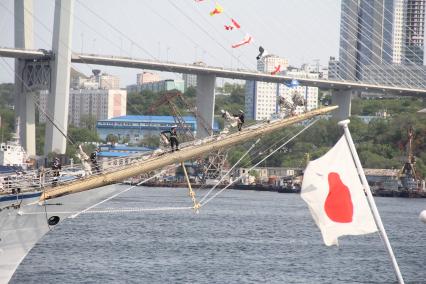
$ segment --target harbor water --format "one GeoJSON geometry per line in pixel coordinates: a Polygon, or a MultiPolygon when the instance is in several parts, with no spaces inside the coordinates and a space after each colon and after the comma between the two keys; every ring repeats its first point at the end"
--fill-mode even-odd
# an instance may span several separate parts
{"type": "MultiPolygon", "coordinates": [[[[137,187],[99,206],[95,210],[108,209],[109,213],[99,213],[83,214],[74,219],[67,219],[44,237],[32,250],[20,266],[10,283],[396,283],[390,260],[377,233],[361,236],[341,236],[339,247],[326,247],[306,205],[298,194],[283,194],[272,192],[229,190],[224,192],[201,209],[198,215],[191,210],[159,210],[145,211],[141,209],[192,206],[187,189],[137,187]],[[139,208],[134,212],[124,212],[126,208],[139,208]]],[[[385,226],[406,283],[426,283],[426,225],[418,220],[419,213],[426,208],[425,199],[390,198],[375,198],[385,226]]],[[[202,196],[207,190],[196,190],[196,196],[202,196]]],[[[116,185],[126,189],[125,185],[116,185]]]]}

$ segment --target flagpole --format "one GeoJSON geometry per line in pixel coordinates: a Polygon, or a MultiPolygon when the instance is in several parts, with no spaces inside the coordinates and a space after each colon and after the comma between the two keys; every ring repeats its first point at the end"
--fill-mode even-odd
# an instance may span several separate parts
{"type": "Polygon", "coordinates": [[[391,259],[392,263],[397,279],[399,284],[404,284],[404,281],[394,254],[382,222],[372,194],[359,158],[354,144],[348,127],[350,120],[349,119],[338,122],[338,125],[343,127],[345,137],[349,147],[357,169],[367,196],[368,201],[373,214],[374,219],[384,242],[387,251],[391,259]]]}

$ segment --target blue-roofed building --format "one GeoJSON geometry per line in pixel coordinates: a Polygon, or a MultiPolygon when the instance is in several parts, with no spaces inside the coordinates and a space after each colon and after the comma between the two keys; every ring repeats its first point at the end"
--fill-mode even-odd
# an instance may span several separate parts
{"type": "MultiPolygon", "coordinates": [[[[145,137],[153,136],[153,135],[157,136],[161,131],[168,130],[176,123],[173,116],[156,116],[134,115],[127,115],[104,120],[98,120],[96,127],[97,131],[101,139],[105,140],[108,135],[111,134],[117,136],[121,140],[125,138],[131,143],[137,143],[145,137]]],[[[185,126],[193,131],[194,135],[196,134],[197,124],[195,117],[191,116],[184,116],[183,118],[186,124],[185,126]]],[[[217,122],[214,123],[213,131],[218,131],[219,127],[217,122]]]]}
{"type": "Polygon", "coordinates": [[[97,156],[102,168],[104,169],[108,168],[112,166],[122,165],[130,163],[132,159],[135,155],[138,155],[150,152],[156,149],[152,147],[138,147],[130,146],[122,144],[105,144],[99,146],[100,151],[97,156]]]}

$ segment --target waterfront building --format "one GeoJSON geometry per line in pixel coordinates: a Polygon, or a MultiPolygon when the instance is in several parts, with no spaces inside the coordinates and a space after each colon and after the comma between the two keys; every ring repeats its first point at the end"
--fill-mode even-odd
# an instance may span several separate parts
{"type": "MultiPolygon", "coordinates": [[[[81,122],[86,118],[93,118],[97,120],[101,120],[124,115],[126,114],[127,94],[126,90],[108,89],[80,89],[74,90],[70,90],[69,101],[68,124],[78,127],[84,127],[81,122]]],[[[46,112],[47,102],[49,97],[49,93],[45,91],[40,93],[40,107],[46,112]]],[[[46,122],[46,118],[43,112],[39,112],[39,122],[46,122]]]]}
{"type": "MultiPolygon", "coordinates": [[[[107,135],[114,135],[120,140],[125,140],[133,144],[137,144],[146,137],[157,136],[159,135],[161,131],[168,130],[174,125],[176,124],[175,120],[173,116],[155,116],[133,115],[129,115],[125,116],[122,116],[109,119],[99,120],[96,125],[96,127],[98,134],[101,139],[106,140],[107,135]]],[[[196,119],[192,116],[185,116],[184,119],[186,128],[190,129],[194,135],[196,134],[197,124],[196,119]]],[[[215,131],[219,130],[217,122],[215,122],[213,129],[215,131]]]]}
{"type": "Polygon", "coordinates": [[[399,178],[400,170],[398,169],[368,169],[364,169],[366,178],[369,184],[373,190],[377,189],[398,190],[399,187],[401,187],[401,183],[399,178]]]}
{"type": "Polygon", "coordinates": [[[101,169],[105,170],[111,168],[116,168],[121,165],[126,165],[132,162],[136,159],[139,159],[140,156],[144,154],[152,151],[156,149],[151,147],[141,147],[129,146],[125,144],[102,144],[97,147],[101,150],[97,155],[97,159],[99,166],[100,164],[101,169]]]}

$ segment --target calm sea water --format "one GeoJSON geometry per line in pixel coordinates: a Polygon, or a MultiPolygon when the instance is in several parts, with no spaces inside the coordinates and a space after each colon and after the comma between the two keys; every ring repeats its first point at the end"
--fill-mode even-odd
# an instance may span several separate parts
{"type": "MultiPolygon", "coordinates": [[[[323,244],[321,236],[310,215],[307,207],[299,195],[262,192],[229,190],[218,196],[197,214],[190,211],[154,211],[134,213],[85,214],[75,219],[68,219],[47,235],[34,248],[20,266],[11,282],[16,283],[396,283],[389,259],[378,234],[342,237],[339,247],[327,247],[323,244]]],[[[406,283],[426,283],[426,225],[419,221],[418,216],[421,211],[426,209],[426,199],[375,198],[406,283]]],[[[185,189],[155,188],[138,187],[104,204],[100,208],[145,208],[190,206],[191,202],[185,189]]],[[[198,191],[196,195],[201,196],[206,191],[198,191]]]]}

